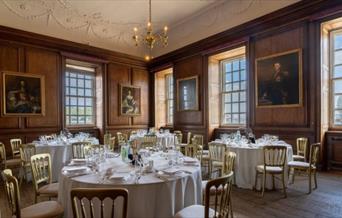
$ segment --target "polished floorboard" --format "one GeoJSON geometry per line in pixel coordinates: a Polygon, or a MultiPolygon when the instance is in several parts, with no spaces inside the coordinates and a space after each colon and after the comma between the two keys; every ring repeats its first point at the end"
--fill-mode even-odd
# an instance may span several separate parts
{"type": "MultiPolygon", "coordinates": [[[[306,177],[298,176],[297,175],[295,183],[289,186],[287,190],[288,194],[288,198],[284,199],[281,190],[271,191],[266,191],[263,199],[260,195],[260,192],[249,190],[234,188],[232,201],[233,205],[234,217],[282,217],[286,218],[290,217],[313,218],[335,218],[342,217],[342,173],[329,173],[324,172],[318,174],[318,189],[313,191],[310,195],[307,194],[308,188],[308,181],[306,177]]],[[[23,183],[21,189],[21,206],[24,207],[33,203],[34,199],[34,194],[32,184],[23,183]]],[[[1,218],[11,217],[9,207],[3,187],[1,184],[2,188],[0,192],[0,202],[1,218]]]]}

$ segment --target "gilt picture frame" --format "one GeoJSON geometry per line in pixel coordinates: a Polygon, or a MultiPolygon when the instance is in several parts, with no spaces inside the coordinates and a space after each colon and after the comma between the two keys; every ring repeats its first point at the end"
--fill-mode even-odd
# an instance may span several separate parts
{"type": "Polygon", "coordinates": [[[303,88],[302,53],[302,49],[296,49],[255,59],[255,68],[256,106],[258,108],[294,107],[301,107],[303,104],[303,88]]]}
{"type": "Polygon", "coordinates": [[[137,86],[130,85],[120,84],[120,101],[119,103],[120,115],[125,116],[137,116],[141,115],[141,88],[137,86]]]}
{"type": "Polygon", "coordinates": [[[18,72],[4,71],[2,73],[2,87],[3,85],[2,93],[3,91],[2,100],[2,116],[45,116],[45,77],[42,75],[18,72]]]}
{"type": "Polygon", "coordinates": [[[192,77],[180,78],[182,79],[177,79],[177,110],[180,111],[197,111],[199,110],[198,89],[198,76],[190,76],[192,77]]]}

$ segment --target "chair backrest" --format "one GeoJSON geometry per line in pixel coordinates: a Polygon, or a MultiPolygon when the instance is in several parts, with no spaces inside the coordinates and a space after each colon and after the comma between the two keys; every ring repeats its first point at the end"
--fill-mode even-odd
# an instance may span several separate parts
{"type": "Polygon", "coordinates": [[[197,156],[198,146],[193,144],[189,144],[185,146],[185,156],[194,157],[192,158],[197,158],[197,156]]]}
{"type": "Polygon", "coordinates": [[[208,181],[208,182],[205,188],[205,207],[204,216],[205,218],[209,218],[209,208],[211,208],[214,210],[214,217],[229,217],[231,206],[230,207],[231,201],[231,193],[233,177],[233,172],[230,172],[229,174],[219,178],[212,180],[208,181]],[[214,198],[214,204],[210,207],[210,200],[214,198]]]}
{"type": "Polygon", "coordinates": [[[226,175],[230,173],[230,172],[234,172],[235,162],[236,157],[236,153],[234,152],[228,152],[230,151],[226,152],[224,160],[224,163],[222,171],[222,175],[226,175]]]}
{"type": "Polygon", "coordinates": [[[112,203],[109,217],[114,217],[115,212],[116,210],[115,205],[116,207],[115,200],[120,197],[124,198],[123,199],[122,217],[125,218],[127,217],[128,197],[128,192],[126,189],[112,188],[105,189],[99,188],[91,188],[93,189],[85,188],[77,188],[71,190],[71,198],[72,202],[73,216],[76,218],[88,217],[86,212],[90,210],[90,217],[98,217],[95,211],[100,211],[100,217],[107,217],[109,216],[105,213],[104,202],[107,198],[108,199],[112,200],[112,203]],[[94,205],[99,205],[99,210],[95,210],[94,205]],[[100,205],[95,203],[95,199],[100,201],[100,205]],[[87,205],[92,205],[88,208],[84,207],[87,205]]]}
{"type": "Polygon", "coordinates": [[[109,149],[112,151],[116,150],[115,149],[115,141],[116,137],[114,136],[110,138],[109,149]]]}
{"type": "Polygon", "coordinates": [[[1,141],[0,144],[0,166],[3,165],[4,165],[5,168],[6,166],[5,167],[6,164],[6,150],[5,146],[1,141]]]}
{"type": "Polygon", "coordinates": [[[5,189],[8,201],[12,213],[12,217],[14,214],[18,218],[22,217],[21,216],[20,205],[20,195],[18,183],[17,179],[12,175],[12,171],[10,169],[6,169],[2,172],[5,183],[5,189]]]}
{"type": "Polygon", "coordinates": [[[157,142],[157,136],[155,135],[147,135],[143,137],[142,142],[140,146],[140,148],[152,147],[156,146],[157,142]]]}
{"type": "Polygon", "coordinates": [[[222,143],[212,142],[211,141],[208,145],[209,149],[210,160],[213,161],[219,161],[223,163],[226,150],[226,145],[222,143]]]}
{"type": "Polygon", "coordinates": [[[17,139],[10,139],[10,143],[12,151],[12,153],[13,155],[20,152],[20,145],[22,144],[22,140],[19,138],[15,138],[17,139]]]}
{"type": "Polygon", "coordinates": [[[128,138],[126,134],[119,132],[115,133],[117,134],[118,145],[121,145],[126,143],[128,138]]]}
{"type": "Polygon", "coordinates": [[[274,166],[283,167],[285,166],[287,151],[287,147],[285,146],[273,146],[269,145],[263,147],[264,157],[264,166],[274,166]]]}
{"type": "Polygon", "coordinates": [[[27,144],[24,144],[20,145],[20,152],[21,160],[25,163],[30,163],[31,159],[32,156],[36,154],[36,148],[35,144],[31,143],[27,144]]]}
{"type": "Polygon", "coordinates": [[[52,182],[51,169],[51,159],[50,154],[46,153],[44,154],[37,154],[32,156],[31,159],[31,167],[33,183],[33,184],[37,193],[40,184],[43,183],[50,183],[52,182]]]}
{"type": "Polygon", "coordinates": [[[297,152],[296,150],[297,155],[305,156],[304,157],[306,160],[307,153],[307,149],[308,139],[303,137],[301,138],[297,138],[296,142],[296,146],[297,152]]]}
{"type": "Polygon", "coordinates": [[[319,157],[320,143],[315,143],[310,146],[310,158],[309,160],[310,166],[316,166],[317,163],[319,159],[319,157]]]}
{"type": "Polygon", "coordinates": [[[191,144],[193,144],[199,146],[203,146],[203,135],[196,134],[192,137],[191,144]]]}
{"type": "Polygon", "coordinates": [[[192,134],[193,133],[189,132],[187,134],[187,144],[191,144],[191,140],[192,134]]]}
{"type": "Polygon", "coordinates": [[[175,144],[181,144],[182,143],[183,133],[182,135],[181,131],[174,131],[175,139],[175,144]]]}
{"type": "Polygon", "coordinates": [[[76,143],[72,143],[72,158],[85,158],[85,148],[86,146],[90,146],[92,144],[89,142],[74,142],[76,143]]]}

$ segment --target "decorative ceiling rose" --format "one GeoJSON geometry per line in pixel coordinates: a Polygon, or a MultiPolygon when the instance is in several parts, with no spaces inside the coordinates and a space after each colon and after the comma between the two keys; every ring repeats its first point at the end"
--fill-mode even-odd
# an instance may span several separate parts
{"type": "Polygon", "coordinates": [[[151,56],[151,52],[154,47],[155,44],[161,44],[165,48],[168,44],[168,34],[167,36],[168,27],[164,25],[163,31],[162,33],[154,32],[153,33],[152,17],[152,13],[151,0],[149,0],[149,16],[145,34],[143,34],[139,35],[137,27],[134,27],[134,33],[133,37],[132,37],[135,43],[135,46],[140,46],[138,45],[142,43],[145,44],[148,48],[150,54],[145,56],[145,60],[148,61],[154,57],[151,56]]]}

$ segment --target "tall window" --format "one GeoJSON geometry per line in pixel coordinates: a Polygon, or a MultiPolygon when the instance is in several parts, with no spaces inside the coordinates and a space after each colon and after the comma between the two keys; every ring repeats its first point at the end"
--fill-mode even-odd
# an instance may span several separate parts
{"type": "Polygon", "coordinates": [[[173,85],[173,76],[172,74],[168,74],[165,76],[166,88],[166,123],[167,125],[171,125],[173,124],[173,120],[174,102],[173,85]]]}
{"type": "Polygon", "coordinates": [[[246,125],[246,63],[245,56],[241,56],[233,58],[227,59],[221,61],[220,64],[222,83],[222,87],[221,92],[222,96],[221,123],[223,125],[235,125],[237,126],[242,125],[246,125]]]}
{"type": "Polygon", "coordinates": [[[331,64],[331,88],[332,106],[331,104],[332,110],[332,117],[331,121],[333,126],[342,126],[342,29],[340,29],[331,32],[331,42],[330,40],[331,49],[330,54],[331,54],[330,58],[331,64]]]}
{"type": "Polygon", "coordinates": [[[95,92],[95,69],[86,67],[82,67],[73,65],[67,65],[65,76],[65,121],[67,126],[84,126],[95,125],[95,113],[96,115],[95,106],[96,95],[95,92]]]}

